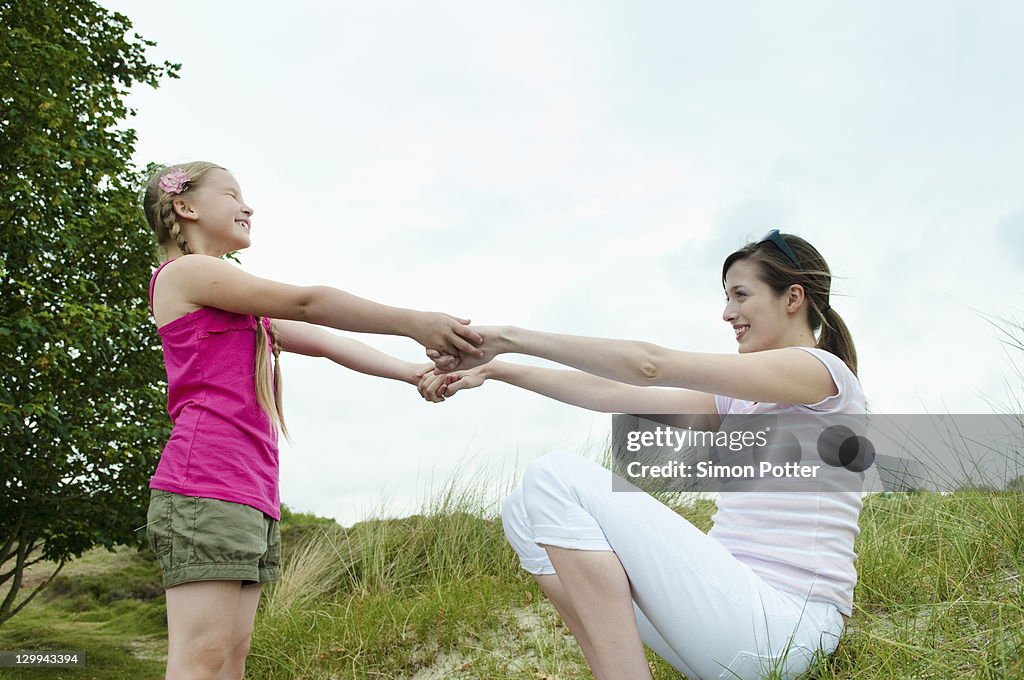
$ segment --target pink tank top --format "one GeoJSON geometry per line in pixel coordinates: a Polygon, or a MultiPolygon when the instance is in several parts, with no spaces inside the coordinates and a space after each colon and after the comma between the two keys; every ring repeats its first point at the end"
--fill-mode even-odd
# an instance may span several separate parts
{"type": "MultiPolygon", "coordinates": [[[[168,411],[173,423],[172,431],[149,487],[186,495],[211,498],[249,505],[276,519],[280,520],[278,438],[276,429],[257,401],[254,376],[256,317],[209,307],[203,307],[159,327],[168,381],[168,411]]],[[[156,278],[168,260],[154,272],[149,289],[151,309],[156,278]]],[[[269,343],[269,321],[264,317],[264,323],[269,343]]]]}

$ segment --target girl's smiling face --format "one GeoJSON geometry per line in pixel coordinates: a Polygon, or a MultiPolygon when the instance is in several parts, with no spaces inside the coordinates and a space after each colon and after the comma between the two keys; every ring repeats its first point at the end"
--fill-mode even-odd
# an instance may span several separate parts
{"type": "Polygon", "coordinates": [[[739,353],[745,353],[792,346],[800,341],[794,333],[796,314],[803,306],[803,290],[801,286],[791,286],[787,294],[778,295],[757,276],[758,264],[750,259],[735,261],[728,270],[725,282],[726,306],[722,318],[734,328],[739,353]]]}
{"type": "Polygon", "coordinates": [[[198,246],[197,252],[216,253],[220,254],[242,249],[251,245],[250,233],[253,210],[244,201],[240,187],[234,177],[226,170],[215,168],[209,171],[195,189],[187,194],[178,213],[191,224],[189,240],[198,246]]]}

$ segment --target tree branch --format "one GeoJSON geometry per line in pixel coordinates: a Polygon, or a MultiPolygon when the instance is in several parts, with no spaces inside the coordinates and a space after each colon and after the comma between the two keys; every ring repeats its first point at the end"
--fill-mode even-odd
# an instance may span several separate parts
{"type": "Polygon", "coordinates": [[[10,537],[0,549],[0,565],[6,563],[13,553],[12,554],[11,548],[18,536],[22,528],[26,511],[22,510],[19,514],[15,525],[11,531],[10,537]]]}
{"type": "MultiPolygon", "coordinates": [[[[54,571],[46,581],[35,588],[35,590],[12,611],[4,614],[4,610],[0,609],[0,625],[18,613],[40,592],[51,583],[54,578],[59,574],[66,562],[62,560],[54,571]]],[[[5,601],[5,608],[8,603],[5,601]]]]}
{"type": "MultiPolygon", "coordinates": [[[[0,576],[0,585],[1,585],[11,578],[16,572],[16,567],[15,567],[0,576]]],[[[31,566],[46,559],[42,556],[26,562],[24,566],[26,569],[31,566]]]]}
{"type": "Polygon", "coordinates": [[[11,615],[10,610],[13,605],[21,585],[24,564],[26,557],[26,548],[28,543],[24,527],[18,532],[18,546],[16,563],[14,569],[14,578],[9,591],[2,604],[0,604],[0,622],[7,620],[11,615]]]}

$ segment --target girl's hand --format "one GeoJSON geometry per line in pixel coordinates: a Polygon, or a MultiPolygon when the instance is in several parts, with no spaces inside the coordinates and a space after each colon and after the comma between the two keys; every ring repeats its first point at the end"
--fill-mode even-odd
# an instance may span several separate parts
{"type": "Polygon", "coordinates": [[[433,312],[421,312],[415,322],[409,335],[426,348],[456,356],[475,357],[480,358],[484,353],[476,347],[485,341],[482,336],[468,326],[470,320],[457,318],[446,314],[433,312]]]}
{"type": "Polygon", "coordinates": [[[488,363],[503,351],[500,342],[502,327],[478,327],[474,329],[482,340],[477,353],[472,354],[447,352],[431,348],[427,349],[426,353],[427,357],[434,361],[437,371],[443,373],[458,370],[468,370],[488,363]]]}
{"type": "Polygon", "coordinates": [[[418,382],[417,389],[421,396],[429,402],[436,403],[444,401],[445,397],[444,391],[446,387],[445,380],[448,376],[434,374],[434,364],[425,364],[417,373],[418,382]]]}
{"type": "Polygon", "coordinates": [[[423,398],[431,402],[437,403],[443,401],[448,397],[461,390],[480,386],[486,379],[482,368],[455,373],[437,374],[433,373],[433,365],[428,364],[425,368],[421,368],[418,374],[420,378],[417,388],[423,398]]]}

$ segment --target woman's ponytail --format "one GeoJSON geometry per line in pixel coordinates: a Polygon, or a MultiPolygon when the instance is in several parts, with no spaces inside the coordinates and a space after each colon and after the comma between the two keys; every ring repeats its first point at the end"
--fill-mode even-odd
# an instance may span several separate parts
{"type": "Polygon", "coordinates": [[[829,352],[843,360],[856,376],[858,365],[856,350],[849,330],[842,318],[835,310],[827,306],[821,315],[822,323],[816,346],[829,352]]]}

